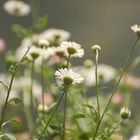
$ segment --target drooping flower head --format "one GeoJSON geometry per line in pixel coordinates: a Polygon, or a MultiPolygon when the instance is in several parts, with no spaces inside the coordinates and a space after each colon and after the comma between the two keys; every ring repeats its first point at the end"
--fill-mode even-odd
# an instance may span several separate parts
{"type": "Polygon", "coordinates": [[[68,56],[71,55],[69,56],[76,57],[83,57],[84,53],[84,51],[82,47],[80,47],[82,46],[74,42],[70,42],[69,40],[69,42],[65,41],[63,41],[60,46],[65,49],[68,56]]]}
{"type": "Polygon", "coordinates": [[[58,69],[55,73],[56,78],[57,80],[57,84],[61,86],[64,86],[62,85],[67,86],[74,84],[80,84],[83,80],[83,79],[80,75],[76,73],[71,69],[68,70],[67,68],[60,68],[62,69],[58,69]]]}
{"type": "Polygon", "coordinates": [[[25,16],[29,14],[31,10],[31,7],[27,4],[22,1],[10,0],[4,3],[4,7],[5,11],[7,11],[8,14],[18,16],[25,16]]]}
{"type": "Polygon", "coordinates": [[[131,114],[131,112],[127,107],[123,107],[120,112],[120,113],[122,119],[126,119],[130,118],[131,114]]]}

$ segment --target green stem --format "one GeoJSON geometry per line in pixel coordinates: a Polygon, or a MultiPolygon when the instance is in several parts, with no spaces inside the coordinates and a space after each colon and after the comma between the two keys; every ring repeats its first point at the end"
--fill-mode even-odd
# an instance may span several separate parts
{"type": "Polygon", "coordinates": [[[66,133],[65,134],[66,124],[66,115],[67,111],[66,113],[67,109],[66,111],[67,105],[67,89],[64,96],[64,116],[63,129],[63,140],[65,140],[65,135],[66,133]]]}
{"type": "Polygon", "coordinates": [[[69,54],[67,61],[66,68],[70,67],[69,66],[71,55],[69,54]]]}
{"type": "Polygon", "coordinates": [[[16,72],[13,72],[10,82],[9,89],[8,87],[7,95],[4,107],[2,114],[2,117],[0,123],[0,131],[3,123],[3,122],[5,114],[6,109],[7,107],[10,94],[11,89],[15,75],[16,72]]]}
{"type": "Polygon", "coordinates": [[[107,135],[110,136],[114,133],[115,129],[119,126],[122,121],[122,119],[112,128],[111,132],[107,135]]]}
{"type": "Polygon", "coordinates": [[[35,101],[33,93],[33,87],[34,73],[34,60],[32,61],[31,72],[31,107],[32,105],[35,109],[36,103],[35,105],[35,101]]]}
{"type": "Polygon", "coordinates": [[[64,88],[63,92],[59,100],[58,101],[58,102],[55,108],[53,113],[52,114],[45,127],[41,133],[38,139],[39,140],[41,140],[41,138],[47,129],[49,125],[55,114],[62,100],[64,95],[65,95],[66,91],[66,88],[64,88]]]}
{"type": "Polygon", "coordinates": [[[44,81],[43,72],[44,64],[44,60],[42,56],[42,58],[41,71],[41,79],[42,93],[42,99],[43,111],[44,113],[44,108],[45,104],[44,99],[44,81]]]}
{"type": "Polygon", "coordinates": [[[133,46],[132,47],[129,51],[128,55],[125,61],[121,72],[118,80],[115,86],[111,96],[110,97],[108,102],[101,116],[99,121],[98,122],[95,132],[94,137],[93,135],[93,140],[95,140],[99,127],[104,116],[109,107],[110,103],[112,99],[112,98],[116,92],[120,83],[121,80],[123,76],[129,62],[133,54],[139,40],[139,37],[137,37],[136,41],[135,41],[133,46]]]}
{"type": "Polygon", "coordinates": [[[95,69],[95,78],[96,82],[95,80],[96,84],[95,87],[96,95],[97,103],[98,117],[99,117],[98,120],[100,119],[100,106],[99,101],[98,88],[98,64],[99,52],[100,51],[96,50],[96,56],[95,69]]]}

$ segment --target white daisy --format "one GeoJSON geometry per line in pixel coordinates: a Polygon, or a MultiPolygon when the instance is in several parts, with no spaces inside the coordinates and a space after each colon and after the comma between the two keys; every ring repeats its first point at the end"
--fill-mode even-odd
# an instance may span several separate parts
{"type": "Polygon", "coordinates": [[[140,26],[139,26],[135,24],[136,25],[131,26],[131,29],[136,33],[140,32],[140,26]]]}
{"type": "Polygon", "coordinates": [[[140,140],[140,135],[136,135],[134,136],[133,136],[129,139],[132,140],[140,140]]]}
{"type": "Polygon", "coordinates": [[[44,50],[40,48],[34,47],[36,46],[32,46],[29,51],[27,55],[27,58],[32,61],[37,59],[41,57],[42,55],[43,57],[44,51],[44,50]]]}
{"type": "Polygon", "coordinates": [[[39,35],[39,39],[45,39],[49,41],[49,42],[53,42],[62,43],[60,42],[65,41],[69,39],[70,37],[70,33],[64,30],[60,29],[55,29],[51,28],[53,29],[49,29],[43,32],[39,35]]]}
{"type": "Polygon", "coordinates": [[[69,40],[69,42],[65,41],[63,41],[60,46],[66,50],[67,56],[70,55],[73,57],[82,57],[84,55],[84,51],[82,47],[80,47],[82,46],[74,42],[70,42],[69,40]]]}
{"type": "Polygon", "coordinates": [[[31,10],[30,5],[27,4],[22,1],[10,0],[4,3],[4,7],[5,11],[7,11],[10,15],[21,16],[25,16],[29,14],[31,10]]]}
{"type": "Polygon", "coordinates": [[[66,68],[63,69],[63,68],[59,69],[55,72],[55,74],[57,81],[58,85],[62,86],[61,85],[69,86],[69,85],[78,83],[79,85],[83,80],[83,78],[78,74],[72,71],[74,70],[70,69],[69,70],[66,68]]]}

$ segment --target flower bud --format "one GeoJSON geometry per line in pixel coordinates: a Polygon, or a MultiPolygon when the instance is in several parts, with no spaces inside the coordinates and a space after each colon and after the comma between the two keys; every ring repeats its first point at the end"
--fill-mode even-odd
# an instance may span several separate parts
{"type": "Polygon", "coordinates": [[[97,45],[94,45],[93,44],[92,49],[94,52],[102,50],[101,49],[101,47],[100,46],[96,44],[97,45]]]}
{"type": "Polygon", "coordinates": [[[120,112],[121,117],[122,119],[126,119],[130,118],[131,114],[131,112],[128,108],[124,107],[123,107],[120,112]]]}

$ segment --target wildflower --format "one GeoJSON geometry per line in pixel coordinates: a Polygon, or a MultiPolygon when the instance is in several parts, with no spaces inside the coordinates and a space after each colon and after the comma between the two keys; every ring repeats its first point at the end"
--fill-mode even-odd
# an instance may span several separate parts
{"type": "Polygon", "coordinates": [[[136,34],[137,32],[138,37],[140,37],[140,26],[139,26],[135,24],[136,25],[131,26],[131,28],[136,34]]]}
{"type": "Polygon", "coordinates": [[[121,117],[122,119],[126,119],[130,118],[131,114],[131,112],[128,108],[124,107],[123,107],[120,112],[121,117]]]}
{"type": "Polygon", "coordinates": [[[43,39],[39,41],[39,45],[41,48],[45,48],[49,46],[49,41],[48,41],[44,39],[43,39]]]}
{"type": "Polygon", "coordinates": [[[100,46],[96,44],[97,45],[92,46],[92,50],[94,51],[98,50],[99,52],[101,49],[101,47],[100,46]]]}
{"type": "Polygon", "coordinates": [[[83,78],[78,74],[72,71],[74,70],[70,69],[69,70],[66,68],[63,69],[63,68],[60,69],[58,69],[55,73],[55,74],[57,81],[58,85],[61,85],[59,86],[63,85],[67,86],[78,83],[79,85],[83,80],[83,78]]]}
{"type": "Polygon", "coordinates": [[[65,41],[61,43],[61,47],[65,49],[66,49],[67,56],[68,55],[69,55],[73,57],[82,57],[84,54],[84,50],[80,47],[82,46],[74,42],[69,42],[65,41]]]}
{"type": "Polygon", "coordinates": [[[120,84],[121,86],[125,86],[131,88],[136,88],[134,89],[140,88],[140,79],[132,75],[127,74],[123,76],[121,81],[120,84]]]}
{"type": "Polygon", "coordinates": [[[4,52],[6,48],[6,45],[4,40],[0,38],[0,53],[4,52]]]}
{"type": "MultiPolygon", "coordinates": [[[[124,97],[122,93],[117,92],[117,94],[116,92],[112,98],[112,100],[111,100],[113,104],[118,105],[120,105],[123,101],[124,97]]],[[[109,98],[112,94],[111,92],[109,95],[109,98]]]]}
{"type": "Polygon", "coordinates": [[[62,42],[63,41],[65,41],[69,39],[70,35],[70,33],[64,30],[60,29],[55,29],[51,28],[53,29],[49,29],[43,32],[39,35],[39,39],[45,39],[49,41],[49,42],[53,44],[54,43],[58,43],[58,44],[62,42]]]}
{"type": "Polygon", "coordinates": [[[133,136],[129,139],[132,140],[140,140],[140,135],[136,135],[134,136],[133,136]]]}
{"type": "Polygon", "coordinates": [[[22,1],[10,0],[4,3],[4,7],[5,11],[7,11],[10,15],[21,16],[25,16],[29,14],[31,10],[30,6],[22,1]]]}
{"type": "Polygon", "coordinates": [[[42,56],[43,52],[43,50],[34,46],[32,47],[31,48],[28,53],[27,56],[28,59],[32,61],[32,60],[36,60],[37,59],[41,56],[42,56]]]}

